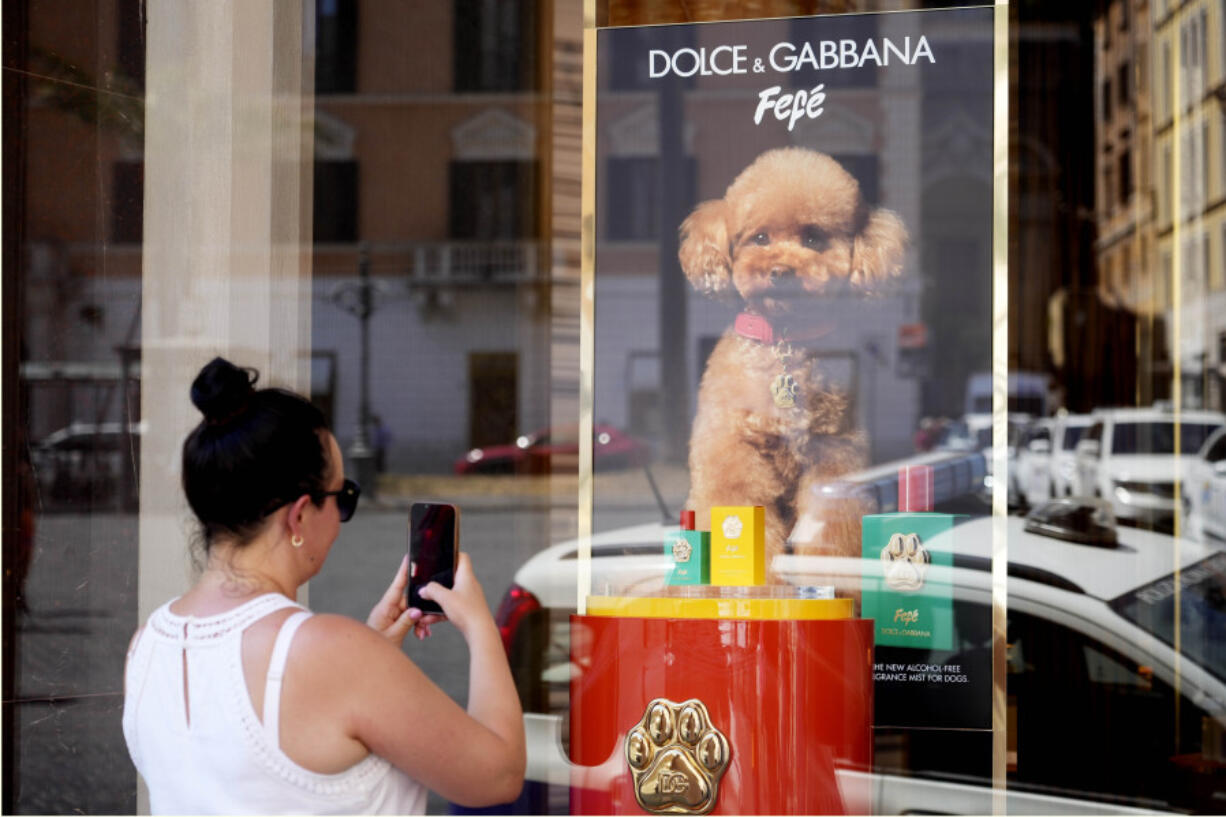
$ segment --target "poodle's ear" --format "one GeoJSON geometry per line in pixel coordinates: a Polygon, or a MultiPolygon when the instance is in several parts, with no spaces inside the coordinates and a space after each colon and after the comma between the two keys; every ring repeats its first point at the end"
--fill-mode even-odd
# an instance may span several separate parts
{"type": "Polygon", "coordinates": [[[884,209],[873,209],[854,239],[852,281],[871,287],[899,274],[908,237],[907,231],[901,220],[894,212],[884,209]]]}
{"type": "Polygon", "coordinates": [[[728,231],[728,206],[722,198],[701,203],[681,225],[679,259],[683,272],[696,290],[705,294],[715,294],[729,289],[731,282],[731,260],[728,231]]]}

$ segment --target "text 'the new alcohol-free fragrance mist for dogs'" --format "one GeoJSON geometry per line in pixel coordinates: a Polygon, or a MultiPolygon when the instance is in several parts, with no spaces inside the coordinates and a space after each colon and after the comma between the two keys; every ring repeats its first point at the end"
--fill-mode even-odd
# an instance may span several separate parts
{"type": "Polygon", "coordinates": [[[667,537],[664,544],[665,554],[672,559],[673,568],[668,578],[668,586],[707,585],[710,580],[710,532],[695,530],[695,512],[691,510],[682,510],[680,529],[667,537]]]}

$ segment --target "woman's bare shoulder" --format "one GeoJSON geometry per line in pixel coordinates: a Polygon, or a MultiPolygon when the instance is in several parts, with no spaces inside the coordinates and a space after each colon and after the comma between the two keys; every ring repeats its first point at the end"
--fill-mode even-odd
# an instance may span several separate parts
{"type": "MultiPolygon", "coordinates": [[[[328,662],[340,662],[356,659],[392,661],[397,659],[408,660],[399,648],[366,624],[339,614],[320,613],[313,615],[303,623],[295,641],[316,659],[328,662]]],[[[342,665],[335,668],[341,670],[353,667],[342,665]]]]}
{"type": "Polygon", "coordinates": [[[315,613],[303,623],[301,632],[310,633],[312,638],[320,639],[337,638],[365,638],[372,635],[378,638],[378,634],[367,625],[347,616],[331,613],[315,613]]]}
{"type": "Polygon", "coordinates": [[[388,702],[409,691],[426,698],[433,684],[399,647],[365,624],[340,615],[317,614],[306,620],[295,637],[289,658],[289,672],[307,693],[306,700],[328,701],[328,708],[337,714],[346,725],[346,732],[356,736],[359,730],[354,725],[387,712],[388,702]]]}

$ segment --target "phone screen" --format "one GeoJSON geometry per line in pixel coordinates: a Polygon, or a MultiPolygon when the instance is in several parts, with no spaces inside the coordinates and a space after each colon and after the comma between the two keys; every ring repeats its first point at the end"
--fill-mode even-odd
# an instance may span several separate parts
{"type": "Polygon", "coordinates": [[[442,614],[442,609],[436,602],[420,598],[419,589],[432,581],[449,588],[453,586],[456,563],[458,556],[458,511],[454,505],[430,503],[415,503],[411,506],[409,526],[409,567],[408,604],[430,613],[442,614]]]}

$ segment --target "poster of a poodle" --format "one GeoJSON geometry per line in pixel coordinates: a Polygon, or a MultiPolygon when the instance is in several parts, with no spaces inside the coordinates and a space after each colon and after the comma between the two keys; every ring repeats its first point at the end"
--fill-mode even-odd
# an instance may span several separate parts
{"type": "Polygon", "coordinates": [[[844,298],[870,298],[900,272],[909,234],[896,213],[866,204],[856,179],[831,156],[807,148],[791,147],[765,150],[734,179],[722,198],[701,202],[681,225],[680,263],[685,276],[699,293],[736,299],[741,311],[716,344],[702,375],[689,449],[690,492],[686,506],[697,511],[700,529],[710,525],[710,508],[721,505],[765,505],[767,565],[780,552],[845,556],[859,556],[861,515],[872,510],[856,499],[828,492],[840,477],[867,465],[866,442],[851,415],[849,394],[825,374],[814,344],[834,332],[830,315],[844,298]]]}

